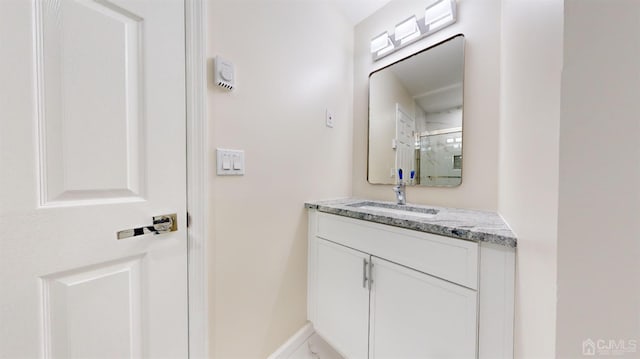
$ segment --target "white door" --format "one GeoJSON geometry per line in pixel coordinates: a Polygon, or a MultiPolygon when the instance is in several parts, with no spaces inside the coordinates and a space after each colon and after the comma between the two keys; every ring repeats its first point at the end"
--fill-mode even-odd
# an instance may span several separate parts
{"type": "Polygon", "coordinates": [[[0,11],[0,358],[187,358],[187,301],[185,149],[184,3],[180,0],[1,0],[0,11]],[[116,231],[152,224],[152,216],[177,213],[177,231],[164,234],[150,234],[117,240],[116,231]]]}
{"type": "Polygon", "coordinates": [[[403,180],[410,181],[410,172],[415,170],[415,121],[411,115],[397,103],[396,104],[396,169],[403,169],[403,180]]]}
{"type": "Polygon", "coordinates": [[[367,359],[368,351],[369,293],[367,278],[369,255],[328,241],[317,239],[317,265],[316,312],[314,325],[315,331],[345,357],[351,359],[367,359]]]}
{"type": "Polygon", "coordinates": [[[472,290],[428,275],[381,259],[373,257],[373,284],[371,292],[371,309],[370,359],[377,359],[476,358],[477,346],[477,293],[472,290]]]}

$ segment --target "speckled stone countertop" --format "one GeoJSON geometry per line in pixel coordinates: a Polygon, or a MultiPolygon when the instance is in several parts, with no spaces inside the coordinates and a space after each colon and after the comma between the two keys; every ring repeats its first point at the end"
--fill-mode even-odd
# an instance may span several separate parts
{"type": "Polygon", "coordinates": [[[413,215],[409,211],[407,214],[389,213],[385,210],[360,208],[356,205],[364,203],[392,207],[396,207],[395,203],[362,199],[349,198],[341,199],[309,202],[305,203],[305,207],[327,213],[383,224],[471,241],[492,243],[513,248],[517,247],[517,238],[503,219],[495,212],[451,208],[409,204],[405,206],[424,211],[439,211],[430,218],[423,218],[413,215]]]}

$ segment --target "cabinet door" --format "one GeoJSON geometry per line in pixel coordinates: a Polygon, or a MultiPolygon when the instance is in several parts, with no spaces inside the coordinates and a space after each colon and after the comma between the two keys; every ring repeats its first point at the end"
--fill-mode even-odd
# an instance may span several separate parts
{"type": "Polygon", "coordinates": [[[373,256],[373,284],[371,292],[371,300],[370,359],[444,358],[476,358],[477,349],[477,293],[472,290],[381,259],[373,256]]]}
{"type": "Polygon", "coordinates": [[[369,260],[369,255],[317,238],[317,254],[316,261],[317,265],[316,282],[316,313],[314,323],[315,331],[345,357],[351,359],[366,359],[368,355],[369,290],[363,283],[365,265],[369,260]]]}

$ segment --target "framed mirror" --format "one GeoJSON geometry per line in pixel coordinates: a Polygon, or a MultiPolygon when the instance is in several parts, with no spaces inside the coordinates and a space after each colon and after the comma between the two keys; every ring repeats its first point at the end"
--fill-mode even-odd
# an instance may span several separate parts
{"type": "Polygon", "coordinates": [[[405,183],[413,185],[451,187],[460,185],[462,181],[463,155],[462,149],[463,129],[464,59],[464,35],[457,35],[451,38],[374,72],[369,75],[369,120],[368,181],[373,184],[395,184],[398,180],[398,168],[403,170],[405,183]],[[413,179],[409,178],[412,170],[415,175],[413,179]]]}

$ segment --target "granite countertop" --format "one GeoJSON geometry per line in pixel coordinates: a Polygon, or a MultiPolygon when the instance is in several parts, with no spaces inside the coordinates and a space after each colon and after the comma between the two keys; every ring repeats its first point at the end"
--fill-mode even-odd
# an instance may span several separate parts
{"type": "Polygon", "coordinates": [[[466,240],[492,243],[513,248],[517,247],[517,238],[500,215],[494,212],[409,204],[405,206],[424,211],[437,210],[437,214],[429,218],[422,218],[409,212],[405,214],[391,213],[382,209],[372,209],[360,208],[353,205],[360,203],[379,205],[391,208],[396,207],[396,203],[362,199],[348,198],[332,200],[307,202],[304,207],[327,213],[414,230],[466,240]]]}

